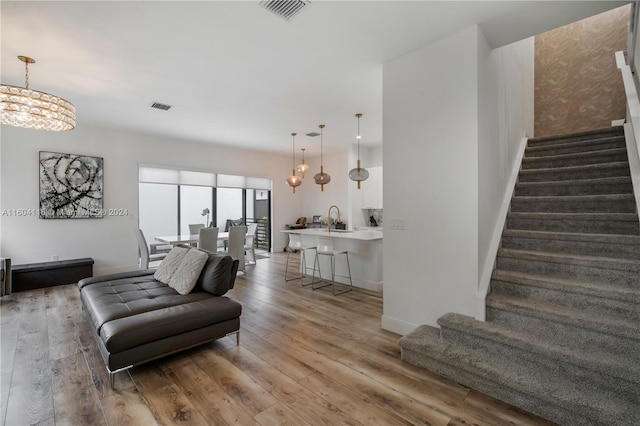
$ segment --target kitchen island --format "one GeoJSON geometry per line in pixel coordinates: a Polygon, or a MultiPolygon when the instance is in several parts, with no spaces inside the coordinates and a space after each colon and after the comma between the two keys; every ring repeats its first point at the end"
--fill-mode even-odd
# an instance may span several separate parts
{"type": "MultiPolygon", "coordinates": [[[[326,228],[318,228],[314,229],[298,229],[286,230],[281,232],[300,234],[304,244],[311,246],[317,245],[320,238],[332,238],[335,250],[347,250],[349,254],[349,260],[353,285],[357,287],[375,291],[382,291],[383,286],[382,277],[382,248],[383,234],[382,229],[368,230],[332,230],[328,232],[326,228]]],[[[346,260],[341,255],[336,260],[336,281],[348,284],[346,260]]],[[[321,263],[320,268],[323,278],[331,278],[330,262],[322,255],[320,259],[321,263]]],[[[308,251],[306,260],[309,273],[313,269],[314,263],[313,251],[308,251]]]]}

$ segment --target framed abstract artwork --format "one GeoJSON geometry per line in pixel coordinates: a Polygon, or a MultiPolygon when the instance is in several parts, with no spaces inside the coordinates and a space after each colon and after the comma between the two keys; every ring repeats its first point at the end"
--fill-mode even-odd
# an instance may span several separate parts
{"type": "Polygon", "coordinates": [[[103,218],[103,158],[90,156],[39,151],[39,217],[43,219],[98,218],[103,218]]]}

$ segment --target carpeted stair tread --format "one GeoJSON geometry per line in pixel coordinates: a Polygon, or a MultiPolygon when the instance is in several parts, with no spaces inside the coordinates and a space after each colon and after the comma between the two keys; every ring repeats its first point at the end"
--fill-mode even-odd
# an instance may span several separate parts
{"type": "Polygon", "coordinates": [[[552,420],[568,425],[602,425],[607,424],[632,425],[640,414],[639,408],[619,399],[616,395],[603,393],[598,389],[585,387],[579,382],[566,382],[556,376],[553,370],[545,369],[534,363],[510,362],[495,358],[480,350],[476,350],[467,346],[451,344],[440,337],[439,330],[428,326],[420,326],[399,340],[402,351],[402,359],[445,376],[454,381],[473,388],[552,420]]]}
{"type": "Polygon", "coordinates": [[[525,157],[529,158],[566,153],[592,151],[596,151],[604,149],[618,148],[625,148],[625,141],[624,136],[609,136],[601,138],[570,142],[561,142],[549,145],[535,146],[528,145],[525,151],[525,157]]]}
{"type": "Polygon", "coordinates": [[[627,161],[627,155],[626,148],[616,148],[603,150],[551,155],[540,157],[527,157],[523,158],[522,165],[522,170],[528,170],[546,168],[564,167],[582,165],[600,164],[627,161]]]}
{"type": "Polygon", "coordinates": [[[559,232],[604,233],[626,235],[638,235],[640,232],[640,223],[638,219],[638,215],[634,213],[589,213],[527,212],[508,212],[506,228],[509,229],[542,230],[559,232]]]}
{"type": "Polygon", "coordinates": [[[607,257],[590,256],[555,253],[549,253],[534,251],[501,248],[498,251],[498,257],[511,257],[535,261],[543,261],[553,263],[559,263],[576,265],[581,266],[592,266],[605,269],[628,271],[632,270],[640,273],[640,260],[623,259],[607,257]]]}
{"type": "Polygon", "coordinates": [[[593,213],[604,212],[634,213],[636,209],[635,199],[633,194],[600,194],[596,195],[549,196],[513,196],[511,203],[511,208],[513,212],[520,212],[524,211],[537,212],[561,212],[574,213],[589,212],[593,213]]]}
{"type": "Polygon", "coordinates": [[[605,299],[609,299],[638,304],[636,308],[636,315],[640,315],[640,287],[633,289],[625,288],[605,283],[591,283],[564,278],[546,276],[508,270],[496,269],[492,272],[492,279],[507,282],[524,285],[563,291],[570,293],[576,293],[605,299]]]}
{"type": "Polygon", "coordinates": [[[502,248],[570,254],[631,259],[640,259],[640,236],[636,235],[557,232],[533,230],[506,229],[503,231],[502,248]]]}
{"type": "Polygon", "coordinates": [[[522,169],[519,174],[518,178],[519,182],[549,181],[568,180],[591,178],[630,176],[630,171],[628,161],[623,161],[619,162],[610,162],[586,165],[580,165],[560,167],[529,169],[522,169]]]}
{"type": "Polygon", "coordinates": [[[602,374],[640,386],[640,371],[637,367],[637,362],[624,357],[612,354],[602,347],[594,347],[588,352],[577,349],[567,344],[558,344],[542,335],[532,333],[514,328],[507,325],[494,323],[477,321],[468,316],[452,313],[448,313],[438,319],[438,324],[444,329],[453,329],[472,336],[488,340],[545,358],[571,364],[583,368],[597,371],[602,374]]]}
{"type": "Polygon", "coordinates": [[[614,177],[585,179],[551,181],[517,182],[515,189],[515,196],[525,196],[552,195],[556,196],[577,195],[619,194],[632,194],[633,190],[631,176],[614,177]]]}
{"type": "MultiPolygon", "coordinates": [[[[640,330],[636,325],[620,319],[611,318],[592,312],[588,312],[563,306],[499,294],[490,293],[486,299],[488,308],[517,312],[528,316],[542,318],[548,321],[557,322],[590,330],[595,332],[631,340],[640,345],[640,330]]],[[[636,353],[634,357],[636,362],[640,361],[640,353],[636,353]]]]}
{"type": "Polygon", "coordinates": [[[624,135],[624,130],[623,126],[614,126],[612,127],[592,130],[576,132],[558,135],[554,135],[531,138],[527,142],[533,146],[542,146],[546,144],[568,143],[566,142],[596,139],[605,137],[622,136],[624,135]]]}

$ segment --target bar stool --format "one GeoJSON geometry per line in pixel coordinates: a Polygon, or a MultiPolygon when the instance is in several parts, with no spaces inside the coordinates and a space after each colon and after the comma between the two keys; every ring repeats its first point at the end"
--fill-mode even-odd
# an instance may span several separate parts
{"type": "MultiPolygon", "coordinates": [[[[303,244],[302,237],[300,234],[289,233],[289,242],[287,248],[288,251],[285,269],[285,281],[288,281],[296,279],[300,279],[300,283],[303,287],[314,283],[314,279],[310,282],[304,284],[304,279],[307,275],[306,250],[316,250],[315,246],[303,244]],[[295,251],[300,251],[300,264],[301,276],[289,277],[289,266],[288,268],[290,254],[295,251]]],[[[314,260],[313,276],[315,276],[315,258],[314,260]]]]}
{"type": "Polygon", "coordinates": [[[332,238],[322,237],[318,237],[318,243],[316,247],[316,256],[314,262],[314,273],[312,281],[312,284],[315,284],[322,281],[322,280],[319,256],[330,256],[331,262],[331,281],[319,286],[311,286],[314,290],[331,285],[333,294],[335,296],[352,290],[353,288],[348,255],[348,250],[334,250],[332,238]],[[348,276],[343,276],[349,279],[349,285],[346,289],[336,292],[335,269],[335,260],[336,256],[341,254],[345,255],[348,272],[348,276]],[[317,262],[320,281],[315,281],[316,262],[317,262]]]}

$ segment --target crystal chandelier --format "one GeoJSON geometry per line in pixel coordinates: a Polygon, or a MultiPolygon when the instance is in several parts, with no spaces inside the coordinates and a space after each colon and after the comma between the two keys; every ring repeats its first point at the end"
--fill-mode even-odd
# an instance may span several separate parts
{"type": "Polygon", "coordinates": [[[302,182],[300,178],[296,176],[295,155],[295,137],[298,133],[291,133],[293,139],[292,148],[292,162],[293,166],[292,171],[292,175],[287,178],[286,181],[287,184],[292,187],[294,195],[295,193],[296,186],[300,186],[302,182]]]}
{"type": "Polygon", "coordinates": [[[297,170],[300,174],[303,179],[305,175],[305,174],[310,168],[309,166],[305,164],[304,156],[305,148],[301,148],[302,154],[302,160],[301,164],[297,166],[297,170]]]}
{"type": "Polygon", "coordinates": [[[366,169],[361,167],[360,154],[360,142],[361,138],[360,131],[360,119],[364,114],[359,113],[355,115],[357,119],[357,153],[358,157],[357,162],[357,167],[353,169],[349,172],[349,178],[354,181],[357,181],[357,188],[360,189],[361,187],[361,181],[365,180],[369,177],[369,173],[366,169]]]}
{"type": "Polygon", "coordinates": [[[2,84],[0,86],[0,123],[18,127],[54,131],[63,131],[75,129],[75,108],[71,103],[64,99],[47,93],[29,89],[29,64],[35,63],[34,59],[24,56],[18,56],[18,59],[25,63],[25,88],[2,84]]]}
{"type": "Polygon", "coordinates": [[[314,175],[314,179],[315,183],[321,185],[321,191],[324,191],[324,185],[329,183],[331,180],[331,176],[323,171],[323,128],[325,127],[324,123],[319,125],[320,130],[321,144],[321,160],[320,173],[314,175]]]}

